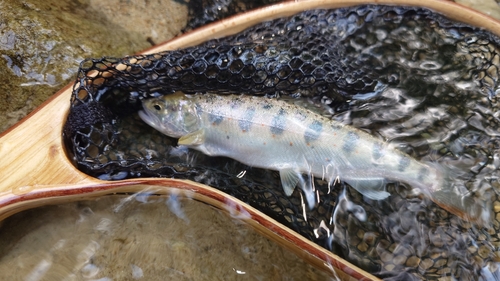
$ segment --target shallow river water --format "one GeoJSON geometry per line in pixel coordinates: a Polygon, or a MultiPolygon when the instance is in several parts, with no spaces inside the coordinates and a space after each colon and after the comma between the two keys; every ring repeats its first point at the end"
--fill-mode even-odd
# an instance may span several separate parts
{"type": "Polygon", "coordinates": [[[0,228],[0,271],[3,280],[146,280],[329,280],[329,275],[310,266],[297,256],[258,234],[239,219],[230,217],[227,213],[195,200],[142,194],[129,196],[107,196],[94,201],[86,201],[43,207],[23,212],[7,219],[0,228]]]}

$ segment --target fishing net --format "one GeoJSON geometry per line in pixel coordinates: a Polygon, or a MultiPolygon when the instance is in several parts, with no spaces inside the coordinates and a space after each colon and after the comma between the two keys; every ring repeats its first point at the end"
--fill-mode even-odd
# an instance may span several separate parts
{"type": "MultiPolygon", "coordinates": [[[[198,152],[177,147],[175,139],[168,138],[143,123],[137,115],[142,99],[164,95],[179,91],[190,93],[244,94],[289,97],[327,109],[336,119],[372,132],[399,134],[407,145],[401,149],[418,159],[434,156],[453,161],[465,155],[485,160],[468,170],[464,178],[469,180],[468,189],[480,194],[485,183],[472,180],[487,173],[488,186],[492,187],[496,174],[489,169],[500,142],[493,134],[485,134],[498,128],[500,123],[495,115],[499,65],[498,38],[477,28],[451,21],[426,9],[369,5],[331,10],[313,10],[258,24],[235,35],[210,41],[194,47],[154,54],[115,58],[88,59],[82,62],[73,91],[70,112],[65,125],[63,136],[70,156],[80,170],[91,176],[107,180],[116,180],[138,177],[164,177],[193,180],[219,189],[253,206],[307,238],[371,272],[392,280],[437,279],[446,276],[460,276],[460,280],[475,280],[487,269],[492,274],[499,274],[496,267],[499,224],[494,217],[489,228],[477,227],[462,221],[421,196],[414,195],[405,184],[389,183],[386,187],[391,194],[390,200],[376,201],[368,200],[342,183],[331,186],[319,179],[310,179],[319,191],[320,202],[313,210],[303,209],[300,191],[289,197],[283,193],[277,172],[249,167],[230,159],[219,157],[209,157],[198,152]],[[432,124],[414,120],[411,116],[401,117],[398,112],[412,106],[413,99],[419,102],[411,109],[416,112],[431,113],[432,124]],[[396,102],[374,107],[381,94],[396,102]],[[432,108],[445,107],[461,117],[440,114],[432,108]],[[479,117],[470,112],[477,107],[483,110],[479,117]],[[441,136],[438,128],[448,128],[446,137],[441,136]]],[[[494,192],[484,206],[500,201],[494,192]]]]}

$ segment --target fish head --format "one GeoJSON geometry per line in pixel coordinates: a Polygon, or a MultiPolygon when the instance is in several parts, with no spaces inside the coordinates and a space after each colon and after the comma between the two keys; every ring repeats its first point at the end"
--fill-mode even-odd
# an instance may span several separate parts
{"type": "Polygon", "coordinates": [[[199,130],[201,126],[200,117],[197,111],[195,102],[185,95],[183,94],[176,93],[158,98],[147,99],[142,101],[143,110],[139,111],[139,115],[142,120],[149,125],[164,134],[171,137],[178,138],[195,131],[199,130]]]}

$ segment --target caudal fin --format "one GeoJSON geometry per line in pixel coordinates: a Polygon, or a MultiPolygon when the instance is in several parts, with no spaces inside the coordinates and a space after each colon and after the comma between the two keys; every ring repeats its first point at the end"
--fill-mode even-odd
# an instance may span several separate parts
{"type": "Polygon", "coordinates": [[[470,194],[463,195],[452,189],[442,189],[433,192],[430,196],[431,200],[444,209],[458,216],[464,220],[482,224],[490,224],[492,210],[488,204],[479,198],[475,198],[470,194]]]}
{"type": "Polygon", "coordinates": [[[470,193],[463,185],[463,172],[461,171],[445,165],[439,165],[433,163],[427,165],[433,168],[436,173],[432,184],[432,188],[426,189],[426,193],[432,201],[444,209],[464,220],[485,226],[490,224],[491,220],[492,212],[491,206],[487,202],[485,198],[476,197],[475,195],[470,193]]]}

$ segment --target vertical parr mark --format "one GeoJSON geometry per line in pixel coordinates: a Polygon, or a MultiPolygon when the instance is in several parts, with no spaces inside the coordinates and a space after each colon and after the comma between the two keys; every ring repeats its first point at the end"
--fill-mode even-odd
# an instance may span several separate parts
{"type": "Polygon", "coordinates": [[[271,122],[271,125],[270,130],[272,134],[277,135],[282,134],[285,128],[286,124],[286,113],[284,109],[282,108],[280,108],[278,112],[273,118],[271,122]]]}
{"type": "Polygon", "coordinates": [[[331,126],[332,130],[337,131],[342,129],[342,125],[337,124],[339,123],[333,122],[332,122],[331,126]]]}
{"type": "Polygon", "coordinates": [[[215,113],[207,113],[208,115],[208,119],[211,124],[215,125],[219,125],[224,119],[224,118],[221,114],[215,113]]]}
{"type": "Polygon", "coordinates": [[[195,109],[198,115],[202,114],[203,110],[202,106],[198,103],[195,103],[195,109]]]}
{"type": "Polygon", "coordinates": [[[304,136],[306,143],[310,143],[310,142],[318,139],[322,131],[323,127],[323,126],[322,122],[315,120],[308,126],[308,127],[305,131],[304,136]]]}
{"type": "Polygon", "coordinates": [[[419,171],[417,175],[417,180],[420,181],[424,181],[425,177],[427,177],[429,174],[429,169],[426,167],[421,167],[419,170],[419,171]]]}
{"type": "Polygon", "coordinates": [[[349,153],[353,152],[356,147],[360,137],[356,132],[349,131],[351,132],[348,132],[343,141],[344,143],[342,147],[343,151],[347,153],[349,153]]]}
{"type": "Polygon", "coordinates": [[[273,106],[273,105],[267,102],[265,102],[262,107],[262,108],[266,110],[270,110],[273,106]]]}
{"type": "Polygon", "coordinates": [[[411,162],[409,157],[405,155],[401,155],[400,159],[399,160],[398,167],[398,171],[402,172],[406,170],[410,165],[411,162]]]}
{"type": "Polygon", "coordinates": [[[238,124],[240,128],[243,132],[245,132],[249,131],[252,125],[252,121],[255,114],[255,108],[251,107],[247,108],[241,120],[239,120],[238,124]]]}
{"type": "Polygon", "coordinates": [[[372,148],[372,156],[373,160],[377,161],[378,160],[383,157],[385,153],[383,149],[383,145],[381,143],[375,142],[372,148]]]}

